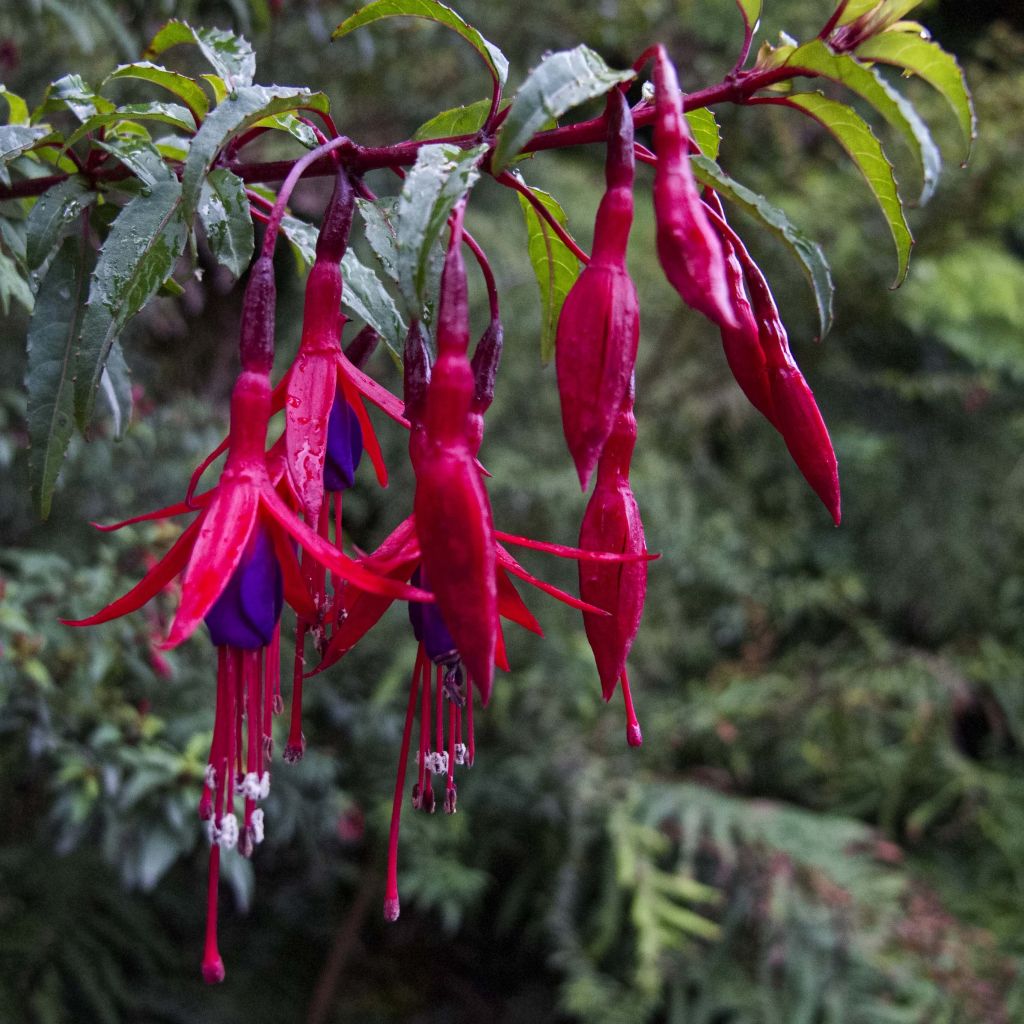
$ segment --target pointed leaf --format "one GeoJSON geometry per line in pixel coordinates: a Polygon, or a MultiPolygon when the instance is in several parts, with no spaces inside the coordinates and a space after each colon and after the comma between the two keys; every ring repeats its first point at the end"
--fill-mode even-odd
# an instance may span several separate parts
{"type": "MultiPolygon", "coordinates": [[[[566,296],[580,274],[578,259],[522,194],[518,195],[527,230],[529,257],[540,289],[542,306],[540,343],[542,360],[546,363],[553,357],[558,319],[566,296]]],[[[554,197],[540,189],[532,188],[533,193],[560,225],[567,226],[567,219],[563,209],[554,197]]]]}
{"type": "Polygon", "coordinates": [[[492,167],[495,174],[506,168],[531,138],[549,122],[589,99],[601,96],[620,83],[629,81],[636,75],[632,70],[618,71],[611,69],[597,53],[582,44],[574,49],[550,54],[530,73],[513,100],[507,117],[500,131],[492,158],[492,167]]]}
{"type": "Polygon", "coordinates": [[[126,166],[143,186],[145,191],[150,192],[158,183],[176,181],[175,173],[167,166],[158,150],[147,139],[139,137],[109,139],[104,141],[97,141],[96,145],[112,155],[126,166]]]}
{"type": "Polygon", "coordinates": [[[956,115],[965,143],[965,162],[969,158],[977,130],[976,118],[972,100],[963,73],[954,57],[943,50],[935,42],[910,33],[900,32],[889,32],[866,41],[857,48],[856,56],[861,59],[897,66],[909,74],[915,74],[937,90],[946,100],[956,115]]]}
{"type": "Polygon", "coordinates": [[[27,420],[30,441],[29,466],[34,500],[43,519],[49,515],[53,491],[73,428],[73,394],[72,375],[73,357],[88,288],[89,270],[86,262],[84,240],[80,236],[67,239],[53,260],[39,288],[34,313],[28,329],[26,386],[28,393],[27,420]]]}
{"type": "Polygon", "coordinates": [[[102,112],[89,117],[67,137],[63,147],[68,148],[90,133],[95,132],[99,129],[123,121],[142,121],[149,120],[164,123],[189,133],[194,132],[196,127],[194,120],[187,108],[179,104],[153,102],[138,104],[128,104],[111,111],[102,112]]]}
{"type": "Polygon", "coordinates": [[[399,286],[414,316],[434,299],[427,288],[432,247],[440,238],[448,217],[455,205],[469,190],[480,176],[477,162],[486,150],[486,144],[464,150],[450,143],[421,146],[415,164],[406,177],[398,205],[396,224],[399,286]]]}
{"type": "Polygon", "coordinates": [[[795,49],[787,61],[789,65],[814,71],[844,85],[869,103],[903,136],[915,158],[923,182],[918,202],[923,205],[931,197],[937,184],[941,166],[941,157],[926,126],[909,102],[889,85],[877,72],[845,54],[834,54],[822,40],[814,40],[795,49]]]}
{"type": "Polygon", "coordinates": [[[491,100],[484,99],[474,103],[449,109],[438,114],[420,126],[412,136],[413,140],[423,140],[473,134],[482,129],[491,106],[491,100]]]}
{"type": "Polygon", "coordinates": [[[253,49],[245,38],[224,30],[212,28],[194,28],[183,21],[171,20],[162,27],[154,37],[143,56],[148,59],[158,56],[170,47],[181,44],[196,44],[213,69],[226,83],[229,91],[251,85],[255,72],[256,61],[253,49]]]}
{"type": "Polygon", "coordinates": [[[26,125],[30,123],[29,111],[26,103],[19,95],[11,91],[0,82],[0,96],[8,105],[8,123],[12,125],[26,125]]]}
{"type": "Polygon", "coordinates": [[[895,22],[920,4],[923,0],[850,0],[845,9],[837,21],[837,25],[848,24],[870,11],[875,10],[881,27],[895,22]]]}
{"type": "Polygon", "coordinates": [[[314,262],[318,230],[316,226],[300,220],[289,215],[285,215],[281,222],[281,229],[291,246],[297,262],[300,273],[304,273],[309,266],[314,262]]]}
{"type": "Polygon", "coordinates": [[[373,270],[358,260],[350,248],[345,254],[342,261],[343,275],[343,286],[342,301],[355,315],[374,328],[381,336],[389,348],[397,357],[401,358],[407,328],[391,296],[373,270]]]}
{"type": "Polygon", "coordinates": [[[393,199],[386,197],[372,202],[357,198],[357,206],[364,221],[364,231],[366,239],[388,277],[397,284],[398,280],[398,261],[397,243],[393,223],[397,205],[393,199]]]}
{"type": "Polygon", "coordinates": [[[75,221],[80,213],[96,200],[97,194],[89,188],[85,180],[77,176],[72,176],[49,189],[37,200],[30,213],[27,222],[26,261],[30,270],[38,269],[54,250],[65,227],[75,221]]]}
{"type": "Polygon", "coordinates": [[[75,411],[80,427],[88,426],[100,377],[112,344],[129,319],[137,313],[171,273],[185,245],[187,230],[182,214],[182,190],[177,180],[155,185],[150,195],[136,197],[119,214],[105,243],[92,278],[75,365],[75,411]]]}
{"type": "Polygon", "coordinates": [[[828,263],[820,246],[802,233],[793,225],[784,211],[770,203],[766,198],[734,180],[713,161],[697,155],[691,161],[695,176],[703,183],[742,208],[778,237],[799,262],[812,289],[819,320],[820,337],[824,337],[832,327],[834,287],[828,263]]]}
{"type": "Polygon", "coordinates": [[[0,167],[16,158],[41,139],[50,134],[50,129],[45,126],[7,125],[0,127],[0,167]]]}
{"type": "Polygon", "coordinates": [[[762,0],[735,0],[738,6],[749,30],[752,32],[756,27],[761,15],[762,0]]]}
{"type": "Polygon", "coordinates": [[[176,95],[190,110],[197,120],[201,120],[209,110],[209,102],[203,88],[190,78],[151,62],[145,61],[119,66],[109,75],[104,83],[114,80],[135,79],[146,81],[158,86],[176,95]]]}
{"type": "Polygon", "coordinates": [[[68,109],[82,122],[97,114],[109,112],[114,109],[114,104],[97,93],[85,81],[81,75],[69,74],[60,78],[47,87],[42,103],[32,114],[33,122],[37,121],[44,113],[68,109]]]}
{"type": "Polygon", "coordinates": [[[31,289],[19,270],[17,263],[4,253],[0,251],[0,310],[5,316],[9,314],[11,301],[15,301],[27,311],[32,312],[34,299],[31,289]]]}
{"type": "Polygon", "coordinates": [[[251,260],[254,246],[254,235],[249,203],[245,193],[245,185],[239,177],[225,169],[219,168],[210,172],[202,187],[198,212],[215,259],[237,278],[241,276],[251,260]]]}
{"type": "Polygon", "coordinates": [[[269,128],[285,132],[290,135],[307,149],[315,149],[319,144],[319,140],[311,127],[303,122],[295,115],[291,113],[282,113],[256,122],[256,126],[269,128]]]}
{"type": "Polygon", "coordinates": [[[248,86],[238,89],[208,115],[192,141],[182,174],[184,220],[191,224],[199,198],[203,179],[220,149],[235,132],[249,127],[265,117],[300,107],[326,111],[330,105],[323,93],[313,93],[308,90],[277,86],[248,86]]]}
{"type": "Polygon", "coordinates": [[[684,113],[693,137],[703,155],[713,160],[717,159],[720,147],[721,139],[719,126],[713,112],[708,108],[698,108],[684,113]]]}
{"type": "Polygon", "coordinates": [[[500,86],[506,83],[508,71],[508,61],[504,54],[450,8],[434,0],[374,0],[349,17],[334,30],[331,38],[338,39],[365,25],[384,18],[396,16],[411,16],[426,19],[443,25],[456,32],[470,43],[485,61],[492,76],[500,86]]]}
{"type": "Polygon", "coordinates": [[[819,93],[805,93],[788,97],[785,102],[807,114],[825,127],[845,149],[865,178],[885,217],[896,247],[898,264],[896,277],[892,287],[898,287],[906,276],[913,239],[906,221],[893,174],[893,170],[878,141],[865,121],[848,106],[830,99],[819,93]]]}
{"type": "Polygon", "coordinates": [[[130,372],[124,357],[122,346],[115,339],[100,378],[99,391],[103,396],[110,414],[114,440],[122,440],[130,423],[133,407],[132,386],[130,372]]]}

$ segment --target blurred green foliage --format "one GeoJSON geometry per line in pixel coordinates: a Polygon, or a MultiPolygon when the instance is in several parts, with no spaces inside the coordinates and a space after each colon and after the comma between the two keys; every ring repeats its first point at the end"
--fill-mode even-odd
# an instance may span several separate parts
{"type": "MultiPolygon", "coordinates": [[[[48,523],[36,523],[29,508],[22,396],[24,318],[16,306],[5,320],[0,401],[0,586],[0,1019],[32,1022],[453,1021],[709,1024],[1007,1024],[1024,1019],[1024,537],[1024,361],[1023,20],[1015,4],[960,5],[947,0],[926,5],[922,18],[966,63],[982,130],[970,169],[947,168],[934,201],[911,217],[918,244],[906,287],[892,294],[884,225],[831,142],[780,111],[721,110],[726,169],[771,197],[828,250],[837,282],[837,329],[822,345],[812,345],[813,314],[799,273],[752,225],[737,223],[768,270],[802,364],[833,432],[844,485],[844,526],[835,531],[777,440],[735,391],[712,329],[681,308],[655,264],[651,211],[640,201],[631,259],[643,307],[634,485],[658,561],[631,666],[646,742],[641,752],[626,749],[619,708],[605,708],[577,615],[528,596],[548,636],[509,635],[513,670],[478,721],[478,764],[462,778],[458,816],[404,816],[400,870],[404,915],[393,927],[379,921],[384,842],[413,641],[398,608],[336,670],[308,685],[307,759],[275,771],[266,843],[253,864],[225,857],[232,902],[222,916],[227,985],[207,991],[198,980],[205,850],[194,811],[212,720],[213,655],[201,637],[168,656],[154,650],[173,597],[133,617],[82,633],[58,625],[128,587],[174,528],[139,528],[97,538],[86,525],[169,502],[224,427],[239,294],[212,268],[178,300],[156,299],[124,346],[142,398],[126,441],[75,443],[48,523]]],[[[249,33],[260,55],[261,78],[326,89],[343,130],[370,144],[404,137],[440,108],[480,99],[488,84],[470,50],[420,23],[387,22],[330,46],[328,34],[353,5],[135,2],[37,3],[0,9],[0,64],[6,84],[30,97],[63,70],[95,78],[136,52],[170,14],[249,33]]],[[[507,348],[483,454],[501,527],[571,544],[583,504],[562,446],[552,368],[538,365],[539,305],[516,198],[481,182],[468,220],[499,272],[507,348]]],[[[630,0],[590,6],[464,2],[458,8],[513,58],[513,82],[547,50],[586,42],[620,66],[658,37],[679,57],[685,88],[719,77],[730,67],[740,23],[728,0],[630,0]]],[[[382,493],[364,475],[345,506],[354,539],[372,545],[408,511],[410,487],[400,436],[384,429],[393,485],[382,493]]],[[[585,242],[600,190],[596,153],[534,158],[525,172],[566,206],[571,229],[585,242]]],[[[762,32],[805,35],[827,15],[827,3],[768,2],[762,32]]],[[[283,360],[296,341],[302,284],[282,254],[280,344],[283,360]]],[[[946,143],[956,142],[945,113],[923,90],[919,99],[946,143]]],[[[532,556],[529,567],[571,588],[572,569],[532,556]]],[[[295,203],[312,220],[326,197],[315,183],[295,203]]],[[[372,369],[397,387],[393,368],[378,354],[372,369]]]]}

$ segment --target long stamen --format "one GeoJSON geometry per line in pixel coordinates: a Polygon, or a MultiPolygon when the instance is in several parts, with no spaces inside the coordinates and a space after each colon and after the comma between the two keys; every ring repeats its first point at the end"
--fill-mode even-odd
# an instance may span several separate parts
{"type": "MultiPolygon", "coordinates": [[[[343,493],[339,491],[334,493],[334,544],[340,551],[342,547],[342,513],[343,493]]],[[[332,571],[331,578],[335,607],[340,610],[341,604],[340,600],[341,580],[339,576],[332,571]]]]}
{"type": "Polygon", "coordinates": [[[467,756],[467,766],[472,767],[475,760],[475,742],[473,718],[474,689],[472,679],[467,676],[467,699],[466,703],[467,715],[467,739],[468,743],[467,756]]]}
{"type": "Polygon", "coordinates": [[[304,619],[297,619],[295,648],[293,668],[293,683],[289,735],[283,755],[284,760],[289,763],[295,763],[301,759],[304,753],[305,741],[301,726],[304,659],[304,649],[305,637],[308,626],[304,619]]]}
{"type": "Polygon", "coordinates": [[[434,803],[431,774],[427,771],[427,759],[430,743],[431,682],[432,678],[431,666],[426,658],[424,646],[420,643],[420,652],[424,659],[422,691],[419,756],[419,808],[433,813],[434,803]]]}
{"type": "Polygon", "coordinates": [[[444,741],[443,720],[443,698],[444,694],[443,685],[443,667],[439,665],[435,671],[436,703],[436,730],[435,750],[438,754],[445,749],[444,741]]]}
{"type": "Polygon", "coordinates": [[[205,943],[202,965],[202,977],[207,984],[221,983],[225,977],[225,968],[219,952],[217,938],[217,911],[219,883],[220,847],[216,842],[211,849],[209,860],[207,915],[205,943]]]}
{"type": "Polygon", "coordinates": [[[409,697],[397,770],[389,837],[386,891],[384,905],[384,916],[389,921],[396,921],[400,913],[400,905],[397,881],[397,866],[398,844],[403,795],[411,738],[419,687],[421,679],[430,677],[422,644],[418,651],[411,680],[409,697]]]}
{"type": "Polygon", "coordinates": [[[635,712],[630,686],[627,674],[624,669],[620,678],[625,707],[627,727],[626,731],[628,744],[633,747],[641,747],[643,740],[640,725],[635,712]]]}
{"type": "Polygon", "coordinates": [[[449,733],[448,738],[446,791],[444,805],[445,812],[452,815],[456,810],[456,788],[454,782],[456,731],[456,716],[457,706],[453,700],[448,701],[448,725],[449,733]]]}

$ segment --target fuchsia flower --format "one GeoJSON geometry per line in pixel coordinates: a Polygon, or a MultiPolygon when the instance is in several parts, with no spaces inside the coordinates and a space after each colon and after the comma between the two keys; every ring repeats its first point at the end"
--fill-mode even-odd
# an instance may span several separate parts
{"type": "Polygon", "coordinates": [[[556,367],[565,437],[584,490],[611,431],[619,407],[628,388],[636,358],[639,336],[639,310],[636,289],[626,269],[626,251],[633,215],[633,182],[634,178],[633,125],[626,99],[616,88],[607,97],[608,145],[606,164],[606,190],[596,216],[592,258],[567,295],[560,314],[556,339],[556,367]]]}
{"type": "Polygon", "coordinates": [[[653,187],[653,195],[657,226],[657,250],[661,264],[668,280],[686,303],[718,324],[732,328],[736,323],[729,298],[725,265],[721,244],[706,215],[690,165],[689,156],[693,143],[684,113],[676,72],[663,47],[657,46],[655,50],[655,110],[654,137],[658,158],[653,187]]]}
{"type": "MultiPolygon", "coordinates": [[[[580,594],[583,599],[609,613],[611,618],[584,612],[583,617],[588,640],[595,657],[605,702],[611,699],[617,683],[621,681],[627,717],[627,739],[631,746],[641,746],[642,736],[635,712],[626,669],[626,660],[640,625],[647,585],[647,563],[642,559],[617,561],[579,560],[580,594]]],[[[636,423],[632,395],[628,394],[618,414],[611,435],[598,464],[598,480],[582,521],[579,544],[582,549],[646,556],[646,544],[640,513],[629,482],[629,469],[636,438],[636,423]]]]}
{"type": "Polygon", "coordinates": [[[410,455],[416,479],[414,513],[424,572],[431,582],[441,613],[457,644],[469,672],[485,703],[490,697],[498,632],[498,603],[494,530],[489,500],[469,440],[469,413],[474,394],[474,378],[467,356],[469,341],[468,308],[465,270],[461,254],[463,203],[453,214],[451,239],[442,276],[437,329],[437,358],[428,387],[422,424],[414,422],[410,437],[410,455]]]}

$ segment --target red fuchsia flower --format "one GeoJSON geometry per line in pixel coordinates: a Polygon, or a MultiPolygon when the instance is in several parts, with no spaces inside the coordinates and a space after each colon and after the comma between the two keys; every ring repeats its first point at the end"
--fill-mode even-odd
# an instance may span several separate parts
{"type": "Polygon", "coordinates": [[[556,365],[564,434],[584,490],[610,433],[618,409],[627,390],[636,358],[639,335],[639,309],[636,289],[626,270],[626,251],[633,215],[633,182],[634,178],[633,125],[625,97],[617,88],[609,94],[607,107],[608,145],[606,164],[606,190],[596,216],[593,256],[569,292],[561,309],[556,338],[556,365]]]}
{"type": "MultiPolygon", "coordinates": [[[[641,746],[642,735],[633,704],[626,668],[626,660],[640,625],[647,585],[647,562],[640,559],[618,562],[583,560],[579,562],[580,594],[584,600],[608,612],[611,618],[584,612],[583,617],[588,640],[595,657],[605,702],[611,699],[617,683],[621,681],[627,720],[627,740],[631,746],[641,746]]],[[[579,544],[582,549],[642,556],[646,554],[645,536],[639,510],[629,482],[630,463],[636,439],[636,424],[632,394],[628,394],[598,465],[598,479],[582,521],[579,544]]]]}
{"type": "MultiPolygon", "coordinates": [[[[277,623],[283,596],[306,618],[316,615],[293,549],[294,541],[347,583],[393,598],[431,599],[427,593],[371,571],[348,557],[299,520],[274,489],[263,451],[272,402],[269,376],[273,353],[274,278],[271,258],[263,257],[253,266],[243,311],[240,348],[242,370],[233,390],[226,462],[217,486],[196,499],[199,515],[135,587],[93,616],[66,625],[96,625],[140,608],[184,570],[179,606],[163,648],[172,648],[188,638],[205,617],[218,650],[218,710],[201,814],[209,822],[213,848],[210,862],[207,942],[202,971],[207,981],[222,981],[225,972],[216,945],[216,912],[220,849],[238,844],[245,855],[262,838],[263,820],[255,803],[264,797],[270,781],[264,765],[269,756],[270,712],[279,701],[277,623]],[[245,797],[245,828],[240,832],[233,811],[235,788],[245,797]],[[244,709],[250,730],[243,772],[240,715],[244,709]]],[[[157,518],[187,510],[185,502],[142,518],[157,518]]]]}
{"type": "Polygon", "coordinates": [[[736,267],[741,269],[742,279],[730,278],[744,336],[733,336],[729,341],[723,328],[723,339],[728,357],[732,345],[733,358],[729,360],[738,381],[750,400],[780,432],[795,463],[838,525],[841,519],[841,499],[837,462],[829,434],[812,392],[790,351],[787,333],[767,281],[741,241],[727,224],[715,196],[710,212],[736,267]],[[743,281],[750,295],[749,305],[743,293],[743,281]]]}
{"type": "Polygon", "coordinates": [[[684,112],[676,72],[663,47],[655,47],[655,106],[654,139],[658,157],[653,187],[653,196],[657,227],[657,248],[660,262],[668,280],[686,303],[719,325],[735,327],[736,323],[729,297],[725,264],[720,241],[706,215],[690,165],[689,154],[694,146],[684,112]]]}
{"type": "Polygon", "coordinates": [[[424,418],[410,433],[410,454],[416,481],[414,508],[416,530],[422,549],[422,562],[442,613],[485,704],[490,695],[498,633],[498,603],[494,531],[490,505],[474,453],[470,450],[468,417],[474,394],[474,377],[467,357],[469,334],[466,276],[461,254],[463,203],[453,214],[451,237],[442,277],[437,330],[438,355],[427,390],[424,418]]]}

